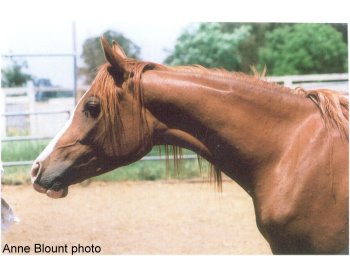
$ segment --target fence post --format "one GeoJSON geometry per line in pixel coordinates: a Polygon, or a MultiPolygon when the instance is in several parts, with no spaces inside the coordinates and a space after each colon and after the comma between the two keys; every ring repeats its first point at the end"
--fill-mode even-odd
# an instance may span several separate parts
{"type": "Polygon", "coordinates": [[[2,138],[6,137],[6,127],[7,119],[5,115],[6,109],[6,97],[5,92],[1,87],[0,89],[0,115],[1,124],[0,131],[0,135],[2,138]]]}
{"type": "MultiPolygon", "coordinates": [[[[28,82],[27,87],[27,93],[29,108],[29,112],[33,113],[34,111],[35,113],[35,90],[34,86],[32,82],[28,82]]],[[[29,117],[30,123],[30,135],[36,135],[37,131],[37,127],[36,116],[31,114],[29,117]]]]}
{"type": "Polygon", "coordinates": [[[293,88],[293,82],[291,77],[285,76],[284,79],[284,86],[286,87],[293,88]]]}

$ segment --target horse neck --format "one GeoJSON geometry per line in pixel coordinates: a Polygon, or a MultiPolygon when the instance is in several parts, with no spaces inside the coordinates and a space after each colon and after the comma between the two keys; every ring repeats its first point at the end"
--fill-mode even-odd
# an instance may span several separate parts
{"type": "Polygon", "coordinates": [[[145,106],[155,119],[154,128],[154,144],[169,144],[187,148],[194,151],[222,170],[229,176],[234,179],[248,190],[252,179],[250,175],[255,170],[267,165],[274,154],[278,154],[283,145],[284,140],[280,139],[306,114],[304,109],[300,112],[300,97],[291,94],[253,85],[233,77],[229,79],[216,76],[205,76],[192,73],[180,73],[165,71],[149,71],[143,74],[142,82],[145,106]]]}

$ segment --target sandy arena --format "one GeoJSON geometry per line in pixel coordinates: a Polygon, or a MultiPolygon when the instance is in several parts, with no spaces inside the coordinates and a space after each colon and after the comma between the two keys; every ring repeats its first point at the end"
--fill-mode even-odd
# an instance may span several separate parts
{"type": "Polygon", "coordinates": [[[78,245],[85,246],[100,246],[102,254],[272,254],[269,246],[256,227],[253,205],[249,196],[232,181],[223,182],[223,193],[216,192],[213,184],[196,182],[160,181],[156,182],[94,182],[85,187],[79,185],[71,186],[67,198],[55,200],[34,191],[31,186],[2,186],[2,195],[9,203],[21,221],[2,234],[2,251],[5,244],[20,246],[29,246],[33,255],[34,244],[42,243],[46,246],[66,246],[70,247],[78,245]]]}

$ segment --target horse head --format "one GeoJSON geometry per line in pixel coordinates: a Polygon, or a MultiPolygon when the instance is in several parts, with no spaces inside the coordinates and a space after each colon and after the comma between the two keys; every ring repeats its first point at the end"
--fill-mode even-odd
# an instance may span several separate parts
{"type": "MultiPolygon", "coordinates": [[[[101,66],[99,71],[91,86],[78,103],[71,118],[63,128],[36,159],[32,167],[31,174],[33,185],[36,190],[54,198],[58,198],[66,196],[68,192],[68,186],[138,160],[148,153],[152,147],[152,130],[150,125],[152,118],[150,114],[142,108],[141,100],[141,92],[139,85],[135,85],[135,78],[140,79],[141,74],[136,74],[133,70],[132,60],[128,59],[120,46],[114,42],[111,48],[106,39],[100,38],[107,63],[101,66]]],[[[146,68],[146,63],[141,69],[146,68]]]]}

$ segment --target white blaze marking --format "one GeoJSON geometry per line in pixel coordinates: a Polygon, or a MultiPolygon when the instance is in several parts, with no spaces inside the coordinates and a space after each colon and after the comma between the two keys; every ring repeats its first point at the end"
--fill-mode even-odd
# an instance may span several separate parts
{"type": "Polygon", "coordinates": [[[47,158],[52,152],[54,148],[58,141],[61,137],[66,131],[70,126],[72,122],[75,111],[74,109],[73,113],[70,118],[64,126],[55,136],[46,147],[40,154],[35,161],[35,163],[38,162],[40,162],[47,158]]]}
{"type": "MultiPolygon", "coordinates": [[[[78,105],[79,105],[80,102],[80,100],[74,109],[72,114],[67,122],[63,127],[55,136],[46,147],[40,154],[34,162],[34,163],[33,167],[37,162],[40,162],[46,159],[52,152],[54,148],[58,141],[66,131],[67,131],[71,124],[73,120],[74,115],[78,105]]],[[[89,88],[86,92],[81,99],[84,98],[85,94],[91,89],[89,88]]]]}

